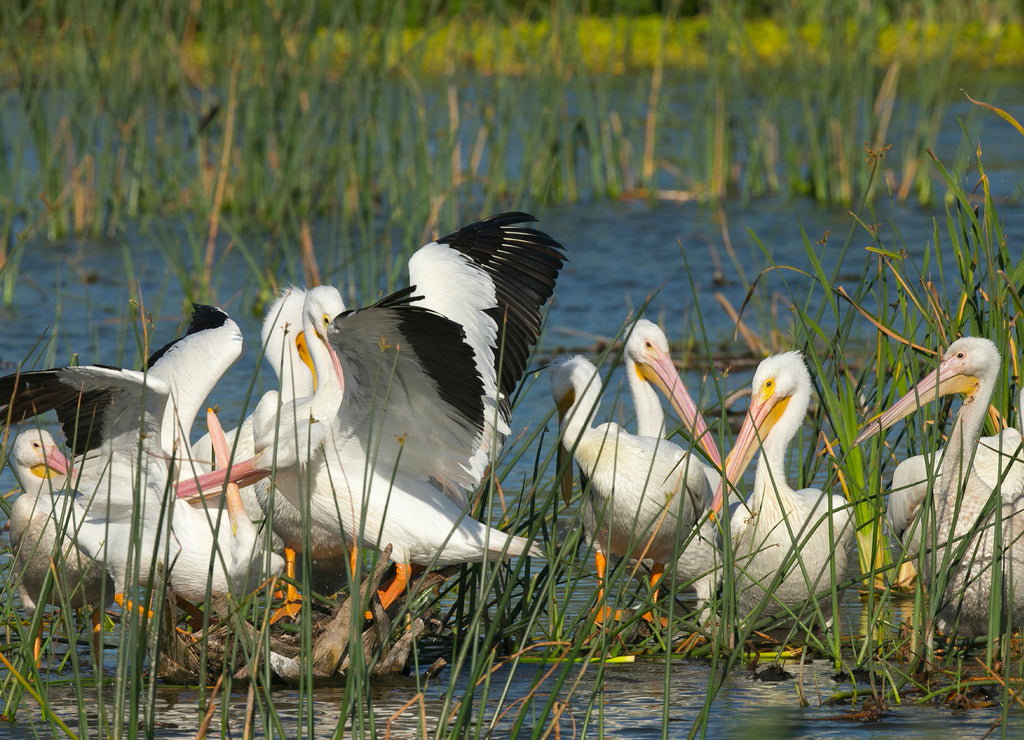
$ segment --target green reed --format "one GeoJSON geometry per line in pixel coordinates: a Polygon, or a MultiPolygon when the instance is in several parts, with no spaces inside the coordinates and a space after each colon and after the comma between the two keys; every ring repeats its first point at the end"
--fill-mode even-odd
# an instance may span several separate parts
{"type": "Polygon", "coordinates": [[[754,15],[745,2],[715,3],[708,15],[686,15],[671,3],[662,16],[637,15],[627,6],[588,11],[561,4],[518,10],[509,4],[487,22],[470,9],[424,13],[300,1],[279,9],[257,4],[228,12],[217,5],[99,1],[86,9],[55,2],[0,9],[6,39],[0,70],[11,82],[6,120],[20,145],[0,154],[1,257],[7,302],[13,301],[11,275],[25,240],[66,235],[117,236],[130,224],[146,227],[161,219],[191,222],[186,261],[176,237],[163,245],[198,298],[208,293],[215,264],[226,249],[245,249],[264,298],[281,274],[310,283],[341,273],[352,263],[362,266],[362,285],[400,270],[401,260],[376,261],[378,253],[392,254],[469,209],[633,196],[677,199],[809,194],[821,202],[850,204],[857,195],[879,196],[882,181],[900,199],[934,200],[925,148],[934,145],[943,116],[963,85],[957,79],[978,68],[1015,69],[1019,18],[1010,3],[986,2],[983,13],[939,0],[902,12],[875,4],[797,3],[766,16],[754,15]],[[878,178],[866,150],[887,158],[878,178]],[[369,256],[353,253],[351,243],[376,244],[369,256]]]}

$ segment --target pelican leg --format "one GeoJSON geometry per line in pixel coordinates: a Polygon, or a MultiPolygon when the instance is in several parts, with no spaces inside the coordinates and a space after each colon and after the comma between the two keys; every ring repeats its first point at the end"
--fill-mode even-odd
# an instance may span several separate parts
{"type": "Polygon", "coordinates": [[[293,549],[285,548],[285,573],[291,580],[286,585],[285,593],[283,594],[284,604],[273,613],[269,623],[273,624],[286,617],[294,618],[300,613],[302,598],[292,582],[296,576],[296,553],[293,549]]]}
{"type": "Polygon", "coordinates": [[[97,665],[102,665],[103,637],[102,617],[103,611],[100,607],[95,607],[91,615],[93,644],[97,663],[97,665]]]}
{"type": "MultiPolygon", "coordinates": [[[[290,548],[286,547],[284,548],[285,568],[285,575],[286,575],[294,579],[295,575],[295,566],[296,552],[290,548]]],[[[276,590],[273,595],[275,599],[287,599],[287,591],[283,592],[279,590],[276,590]]]]}
{"type": "Polygon", "coordinates": [[[152,611],[141,606],[137,606],[128,598],[122,593],[114,594],[114,601],[122,610],[122,612],[129,612],[133,610],[137,610],[141,614],[149,618],[153,618],[153,613],[152,611]]]}
{"type": "Polygon", "coordinates": [[[43,622],[40,622],[39,627],[35,634],[33,641],[33,658],[37,668],[40,664],[40,659],[42,647],[42,638],[43,622]]]}
{"type": "Polygon", "coordinates": [[[412,574],[412,564],[396,563],[396,574],[393,580],[384,591],[378,591],[378,596],[381,602],[382,607],[386,610],[398,597],[407,587],[412,574]]]}
{"type": "MultiPolygon", "coordinates": [[[[664,573],[665,564],[656,562],[653,564],[650,582],[651,596],[653,604],[657,604],[659,585],[664,573]]],[[[649,611],[641,617],[646,621],[653,624],[655,619],[653,613],[649,611]]],[[[660,620],[661,626],[666,627],[668,623],[667,619],[661,618],[660,620]]]]}
{"type": "Polygon", "coordinates": [[[595,563],[599,584],[597,607],[597,613],[594,618],[594,625],[603,625],[606,619],[611,618],[618,621],[621,617],[621,611],[615,610],[614,617],[611,609],[605,602],[605,591],[604,587],[607,564],[607,558],[599,551],[595,551],[595,563]]]}

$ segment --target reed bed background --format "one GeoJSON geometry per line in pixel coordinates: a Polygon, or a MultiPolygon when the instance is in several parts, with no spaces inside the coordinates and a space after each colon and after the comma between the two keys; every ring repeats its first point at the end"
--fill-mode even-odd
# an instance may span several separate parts
{"type": "MultiPolygon", "coordinates": [[[[791,451],[790,483],[843,491],[857,513],[859,568],[843,576],[829,601],[861,600],[863,621],[823,630],[823,612],[806,608],[789,624],[731,625],[729,581],[712,607],[727,616],[716,624],[696,617],[680,583],[664,608],[669,627],[649,630],[639,617],[649,600],[639,566],[623,561],[609,571],[608,602],[634,611],[623,622],[595,632],[590,606],[597,587],[587,545],[559,500],[553,420],[511,440],[494,465],[496,479],[480,493],[477,517],[545,543],[544,559],[464,568],[405,607],[429,626],[414,641],[405,707],[391,718],[424,736],[599,734],[604,726],[602,681],[618,660],[642,659],[663,667],[662,697],[670,697],[674,667],[682,662],[708,673],[705,707],[686,732],[706,733],[715,701],[738,667],[825,660],[853,686],[824,697],[857,720],[902,703],[997,704],[1003,733],[1024,678],[1019,646],[1010,633],[971,643],[931,639],[933,608],[921,585],[895,586],[896,560],[880,527],[893,458],[936,447],[953,407],[942,406],[927,431],[913,416],[890,444],[850,447],[860,425],[934,366],[936,353],[961,334],[990,336],[1005,356],[989,431],[1016,422],[1024,264],[1019,235],[1005,234],[972,138],[941,161],[928,154],[962,73],[1020,68],[1021,26],[1015,3],[922,3],[910,14],[899,5],[809,2],[758,15],[745,3],[716,4],[703,15],[679,2],[649,16],[613,2],[584,12],[553,5],[474,7],[289,4],[232,6],[97,2],[87,10],[74,3],[35,3],[1,8],[4,130],[0,161],[1,275],[5,302],[17,304],[19,252],[44,236],[153,240],[189,300],[218,294],[217,270],[234,251],[243,255],[255,285],[240,303],[256,312],[279,283],[331,281],[359,303],[401,279],[404,248],[422,243],[434,228],[502,207],[627,197],[678,199],[804,195],[852,208],[847,234],[804,235],[805,263],[773,265],[772,275],[805,275],[785,297],[789,314],[775,314],[758,290],[764,276],[740,275],[752,288],[741,318],[766,326],[757,347],[803,350],[816,382],[816,403],[791,451]],[[921,261],[908,258],[891,211],[900,200],[935,201],[948,200],[921,261]],[[823,265],[863,261],[863,280],[854,286],[823,265]],[[898,106],[897,89],[917,102],[898,106]],[[969,183],[950,173],[977,172],[969,183]]],[[[42,670],[35,663],[5,560],[0,688],[4,719],[39,718],[53,735],[131,737],[161,734],[161,695],[170,687],[157,668],[175,631],[163,612],[126,611],[107,624],[105,665],[93,667],[87,630],[61,609],[58,632],[77,643],[50,642],[42,670]],[[69,693],[77,700],[78,716],[58,712],[69,693]]],[[[287,713],[270,669],[271,635],[262,619],[273,592],[268,586],[221,618],[235,636],[223,661],[200,648],[196,676],[183,691],[197,707],[195,735],[312,735],[324,686],[307,661],[290,684],[287,713]]],[[[341,732],[368,738],[394,729],[373,707],[374,671],[407,629],[401,614],[381,644],[364,649],[361,608],[348,626],[349,670],[329,682],[341,732]]],[[[703,391],[724,450],[730,447],[738,383],[719,367],[703,391]]],[[[128,361],[151,329],[138,309],[121,343],[128,361]]],[[[697,315],[688,351],[711,362],[716,352],[697,315]]],[[[34,349],[25,364],[59,365],[68,359],[52,343],[34,349]]],[[[292,636],[307,655],[315,643],[313,616],[307,611],[292,636]]],[[[621,359],[615,343],[594,359],[607,371],[621,359]]],[[[352,580],[362,584],[377,564],[369,553],[352,580]]],[[[798,683],[793,702],[816,702],[798,683]]],[[[611,381],[603,409],[618,406],[611,381]]],[[[125,251],[126,270],[145,257],[125,251]]]]}
{"type": "MultiPolygon", "coordinates": [[[[983,98],[1024,62],[1024,30],[1016,3],[790,3],[773,12],[741,2],[713,3],[707,8],[669,1],[658,15],[644,3],[601,3],[584,10],[571,4],[401,4],[379,8],[373,3],[222,4],[100,1],[95,3],[32,2],[0,8],[4,127],[0,171],[0,258],[6,267],[5,299],[12,301],[19,247],[30,235],[110,237],[131,229],[154,235],[193,298],[202,299],[225,249],[241,250],[249,260],[261,302],[275,281],[343,277],[356,289],[400,270],[396,252],[465,212],[620,197],[680,200],[798,194],[839,205],[884,193],[929,204],[938,197],[925,149],[937,147],[939,127],[962,87],[983,98]],[[161,217],[191,224],[185,245],[161,236],[161,217]],[[375,244],[363,255],[346,248],[314,260],[314,244],[375,244]]],[[[949,166],[960,167],[970,152],[953,149],[949,166]]]]}

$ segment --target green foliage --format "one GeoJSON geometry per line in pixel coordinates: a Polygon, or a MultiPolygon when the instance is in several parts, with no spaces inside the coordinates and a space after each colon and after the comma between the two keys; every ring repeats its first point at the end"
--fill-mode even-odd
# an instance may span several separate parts
{"type": "Polygon", "coordinates": [[[935,198],[925,152],[968,73],[974,97],[988,95],[977,70],[1020,67],[1021,26],[1011,4],[927,3],[912,10],[871,3],[801,3],[774,10],[746,2],[708,4],[609,2],[511,4],[431,1],[400,3],[191,3],[100,0],[86,4],[46,0],[0,7],[0,72],[6,83],[4,145],[0,150],[0,262],[4,301],[12,301],[20,249],[26,238],[118,235],[130,224],[146,229],[156,220],[186,218],[196,230],[184,255],[177,242],[164,244],[168,257],[202,299],[219,254],[230,244],[243,244],[264,297],[283,262],[297,279],[339,274],[357,258],[345,244],[383,233],[382,254],[395,253],[445,223],[501,208],[634,196],[675,199],[809,195],[822,202],[850,204],[855,194],[887,192],[928,203],[935,198]]]}

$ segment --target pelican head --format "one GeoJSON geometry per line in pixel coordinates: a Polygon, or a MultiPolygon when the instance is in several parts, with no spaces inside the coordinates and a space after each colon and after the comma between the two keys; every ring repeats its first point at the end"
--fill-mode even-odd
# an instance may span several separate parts
{"type": "Polygon", "coordinates": [[[641,380],[649,382],[668,398],[694,440],[699,442],[715,465],[721,466],[721,456],[694,401],[688,392],[671,359],[668,341],[663,331],[654,323],[645,319],[639,319],[634,324],[625,345],[625,353],[628,369],[637,373],[641,380]]]}
{"type": "Polygon", "coordinates": [[[1001,364],[999,351],[991,340],[979,337],[963,337],[953,342],[945,352],[938,367],[923,378],[912,389],[878,417],[863,428],[854,441],[854,445],[858,445],[874,435],[882,432],[932,400],[945,395],[964,394],[966,403],[972,402],[982,387],[987,388],[990,393],[1001,364]]]}
{"type": "Polygon", "coordinates": [[[28,492],[42,489],[45,481],[60,475],[66,475],[71,467],[67,459],[59,450],[51,434],[44,429],[33,429],[22,432],[15,438],[10,456],[12,467],[22,487],[28,492]]]}
{"type": "Polygon", "coordinates": [[[280,386],[288,397],[302,397],[311,394],[315,388],[316,377],[306,345],[303,330],[303,311],[305,291],[295,287],[287,287],[279,294],[266,313],[262,328],[262,340],[265,356],[276,372],[280,386]],[[299,369],[295,353],[290,350],[294,347],[298,357],[312,373],[312,385],[299,369]]]}
{"type": "MultiPolygon", "coordinates": [[[[343,300],[337,289],[332,286],[319,286],[306,291],[303,307],[303,331],[296,340],[298,348],[305,347],[306,357],[312,357],[312,343],[314,339],[325,348],[330,357],[339,381],[343,383],[343,375],[339,359],[328,339],[328,330],[337,316],[345,312],[346,308],[343,300]]],[[[314,383],[319,384],[319,380],[314,370],[314,383]]],[[[310,367],[315,366],[315,362],[310,361],[310,367]]]]}
{"type": "Polygon", "coordinates": [[[773,429],[779,427],[776,437],[784,449],[802,421],[810,399],[811,379],[801,353],[796,350],[767,357],[759,365],[752,381],[752,395],[749,409],[735,443],[724,463],[724,475],[715,493],[711,508],[712,514],[717,514],[722,506],[724,487],[727,483],[735,485],[760,447],[764,445],[773,429]]]}

